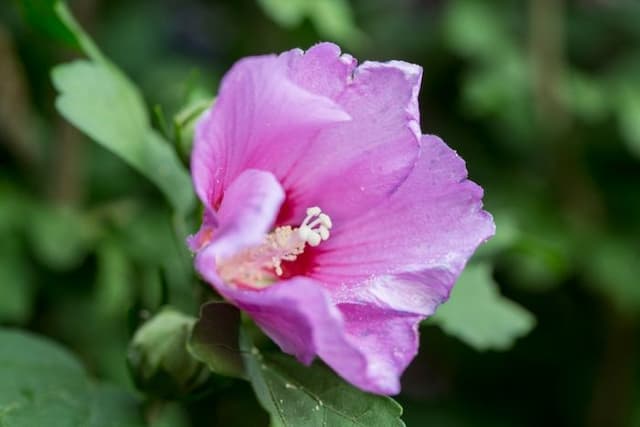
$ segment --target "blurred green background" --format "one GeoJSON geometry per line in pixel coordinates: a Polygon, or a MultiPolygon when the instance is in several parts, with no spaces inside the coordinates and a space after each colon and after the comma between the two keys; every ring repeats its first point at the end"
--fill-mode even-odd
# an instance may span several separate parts
{"type": "MultiPolygon", "coordinates": [[[[407,426],[640,426],[640,356],[638,352],[640,300],[640,6],[638,0],[181,0],[70,0],[70,9],[104,53],[142,89],[156,128],[166,134],[187,164],[191,114],[214,96],[221,75],[240,57],[312,45],[321,40],[335,41],[359,60],[401,59],[424,66],[421,97],[422,131],[439,135],[466,160],[471,178],[485,188],[485,206],[496,218],[498,234],[474,258],[478,281],[496,282],[502,294],[534,314],[536,321],[531,333],[511,343],[530,326],[517,327],[505,344],[454,338],[429,321],[422,329],[422,351],[404,376],[403,392],[399,397],[407,426]]],[[[196,280],[180,235],[196,230],[197,214],[178,221],[160,194],[145,177],[68,124],[57,111],[50,73],[53,66],[80,56],[68,34],[45,18],[48,1],[3,0],[0,6],[0,323],[43,334],[73,350],[94,377],[132,389],[125,359],[127,344],[137,326],[167,302],[194,316],[206,290],[196,280]]],[[[206,392],[148,409],[147,416],[152,426],[267,426],[266,416],[245,382],[219,381],[206,392]]],[[[468,297],[462,310],[473,312],[476,300],[468,297]]]]}

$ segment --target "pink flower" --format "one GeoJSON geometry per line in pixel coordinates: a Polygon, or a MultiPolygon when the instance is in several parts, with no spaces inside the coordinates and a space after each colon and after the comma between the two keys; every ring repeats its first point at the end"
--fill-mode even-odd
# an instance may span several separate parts
{"type": "Polygon", "coordinates": [[[482,188],[468,180],[463,160],[437,137],[421,134],[417,99],[422,71],[419,66],[403,62],[366,62],[356,68],[356,61],[333,44],[323,43],[308,49],[243,59],[233,66],[223,80],[216,104],[198,122],[192,160],[194,186],[206,208],[202,228],[189,241],[199,273],[225,298],[247,313],[284,350],[308,365],[316,355],[353,385],[373,393],[394,394],[400,391],[399,377],[418,351],[418,324],[448,298],[451,287],[477,246],[495,233],[491,216],[482,209],[482,188]]]}

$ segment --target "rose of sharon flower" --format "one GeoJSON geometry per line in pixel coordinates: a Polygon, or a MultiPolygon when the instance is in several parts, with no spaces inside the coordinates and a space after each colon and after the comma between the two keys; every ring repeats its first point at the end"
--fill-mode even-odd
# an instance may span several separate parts
{"type": "Polygon", "coordinates": [[[467,179],[464,161],[439,138],[420,133],[418,95],[422,71],[419,66],[399,61],[365,62],[359,66],[334,44],[321,43],[304,52],[297,49],[280,54],[245,58],[235,64],[223,79],[216,104],[198,121],[191,163],[195,189],[205,208],[202,227],[188,242],[195,253],[195,268],[224,298],[248,314],[283,350],[308,365],[317,355],[347,381],[365,391],[394,395],[400,391],[399,377],[418,351],[418,324],[447,299],[454,282],[477,246],[495,233],[491,216],[482,209],[483,189],[467,179]]]}

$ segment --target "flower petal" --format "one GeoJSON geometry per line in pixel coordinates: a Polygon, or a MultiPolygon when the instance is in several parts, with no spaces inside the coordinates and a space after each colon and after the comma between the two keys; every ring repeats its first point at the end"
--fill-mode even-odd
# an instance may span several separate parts
{"type": "MultiPolygon", "coordinates": [[[[288,207],[278,220],[284,223],[295,223],[304,217],[304,209],[309,206],[318,205],[334,219],[339,220],[365,211],[380,203],[398,188],[414,167],[419,151],[420,128],[417,99],[422,72],[419,66],[398,61],[391,61],[386,63],[366,62],[354,70],[342,92],[336,94],[334,81],[310,88],[330,95],[353,119],[324,129],[311,143],[306,155],[298,160],[281,180],[287,192],[288,207]]],[[[313,81],[320,72],[314,67],[297,65],[295,80],[313,81]],[[302,75],[309,72],[311,77],[302,75]]],[[[328,51],[327,45],[320,45],[303,56],[300,62],[304,64],[308,56],[317,62],[317,52],[322,48],[324,65],[329,68],[328,51]]],[[[336,55],[340,52],[335,48],[333,62],[341,64],[346,60],[336,55]]],[[[334,71],[331,75],[340,74],[334,71]]]]}
{"type": "Polygon", "coordinates": [[[371,305],[345,303],[337,306],[344,318],[345,329],[351,342],[356,343],[359,350],[367,356],[368,369],[369,375],[375,377],[377,382],[386,386],[385,394],[397,394],[400,390],[400,377],[417,353],[419,345],[418,325],[423,316],[385,309],[371,305]]]}
{"type": "Polygon", "coordinates": [[[197,193],[205,205],[210,207],[219,202],[225,189],[244,169],[254,168],[272,171],[277,178],[284,176],[292,161],[301,155],[309,139],[323,127],[332,123],[349,120],[349,115],[330,99],[307,91],[292,82],[287,76],[286,62],[275,56],[263,56],[244,59],[235,64],[223,79],[216,104],[198,121],[191,163],[192,174],[197,193]]]}
{"type": "MultiPolygon", "coordinates": [[[[227,258],[243,248],[262,243],[265,236],[272,227],[284,198],[284,192],[272,173],[252,169],[248,169],[238,176],[225,191],[225,195],[217,212],[217,218],[218,228],[213,231],[215,238],[209,246],[214,246],[215,255],[220,258],[227,258]]],[[[208,227],[205,222],[202,227],[208,227]]]]}
{"type": "Polygon", "coordinates": [[[205,206],[203,214],[202,223],[199,230],[193,235],[188,236],[186,240],[187,245],[192,252],[197,252],[205,246],[211,241],[214,232],[218,226],[217,216],[213,210],[205,206]]]}
{"type": "Polygon", "coordinates": [[[341,55],[338,46],[326,43],[315,46],[305,53],[299,50],[289,51],[278,57],[270,56],[249,58],[238,62],[224,78],[216,104],[200,120],[197,127],[192,160],[192,172],[197,193],[207,207],[218,204],[225,188],[243,169],[252,168],[271,171],[281,183],[287,194],[287,201],[277,223],[297,224],[303,219],[306,208],[318,205],[336,219],[366,210],[382,201],[397,188],[413,168],[419,149],[419,123],[417,97],[421,75],[421,67],[397,61],[385,63],[368,62],[355,69],[355,60],[347,55],[341,55]]]}
{"type": "MultiPolygon", "coordinates": [[[[399,392],[399,375],[415,352],[417,337],[398,322],[393,323],[393,330],[403,335],[396,337],[393,349],[397,352],[407,349],[409,356],[396,354],[392,357],[387,357],[388,350],[382,353],[369,350],[378,349],[371,336],[364,329],[366,325],[351,321],[349,329],[345,329],[344,314],[351,317],[357,313],[356,308],[348,307],[338,309],[331,301],[328,294],[319,283],[303,277],[299,277],[281,282],[259,291],[239,289],[220,284],[216,286],[219,292],[242,310],[249,314],[265,333],[271,337],[285,352],[295,355],[302,363],[309,364],[317,354],[342,377],[363,390],[381,394],[394,394],[399,392]],[[404,342],[399,346],[398,341],[404,342]]],[[[380,313],[371,313],[373,323],[384,320],[380,313]]]]}
{"type": "Polygon", "coordinates": [[[412,174],[388,202],[348,222],[334,224],[331,238],[315,249],[314,260],[309,276],[330,284],[334,298],[338,302],[360,301],[427,316],[431,314],[437,305],[446,299],[453,284],[467,261],[478,245],[493,235],[495,228],[491,215],[482,210],[483,189],[466,179],[467,174],[464,161],[439,138],[432,136],[423,136],[420,160],[412,174]]]}
{"type": "Polygon", "coordinates": [[[357,62],[354,58],[347,54],[342,54],[339,46],[325,42],[314,45],[305,52],[299,49],[292,50],[283,54],[287,61],[289,69],[288,74],[292,81],[310,92],[331,98],[335,101],[340,96],[352,79],[357,62]]]}

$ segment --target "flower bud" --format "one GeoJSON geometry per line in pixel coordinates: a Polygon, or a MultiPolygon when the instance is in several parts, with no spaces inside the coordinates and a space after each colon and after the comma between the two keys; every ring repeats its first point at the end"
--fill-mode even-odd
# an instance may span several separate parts
{"type": "Polygon", "coordinates": [[[182,396],[187,394],[203,384],[209,378],[209,371],[207,367],[192,357],[187,348],[187,344],[195,319],[171,309],[164,309],[141,326],[136,332],[129,346],[128,357],[128,362],[134,381],[139,389],[167,398],[182,396]]]}

